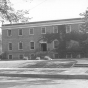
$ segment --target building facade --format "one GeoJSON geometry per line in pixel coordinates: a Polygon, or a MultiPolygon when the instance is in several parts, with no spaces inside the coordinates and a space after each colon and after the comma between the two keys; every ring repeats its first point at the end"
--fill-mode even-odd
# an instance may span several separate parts
{"type": "Polygon", "coordinates": [[[59,30],[63,30],[61,29],[64,28],[63,29],[65,33],[65,34],[69,33],[73,31],[79,32],[79,25],[83,23],[84,22],[80,19],[82,18],[76,18],[72,19],[58,20],[47,21],[35,22],[26,23],[12,24],[6,24],[2,26],[2,52],[6,53],[7,58],[10,59],[23,59],[24,56],[29,58],[30,59],[35,59],[35,57],[41,53],[43,54],[47,54],[51,56],[53,58],[59,58],[59,54],[53,51],[54,52],[48,52],[56,48],[56,44],[60,41],[56,39],[55,39],[50,43],[49,44],[46,40],[42,39],[42,36],[48,34],[46,33],[52,34],[60,32],[59,30]],[[61,26],[65,26],[63,27],[61,26]]]}

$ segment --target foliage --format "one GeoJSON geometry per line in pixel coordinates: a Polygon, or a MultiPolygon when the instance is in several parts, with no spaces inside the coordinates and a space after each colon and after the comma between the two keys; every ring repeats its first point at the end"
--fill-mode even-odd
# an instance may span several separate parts
{"type": "Polygon", "coordinates": [[[7,57],[7,53],[5,52],[0,55],[0,56],[2,60],[9,59],[7,57]]]}
{"type": "Polygon", "coordinates": [[[81,19],[85,22],[81,24],[81,28],[84,32],[88,32],[88,7],[87,10],[84,12],[79,14],[84,18],[81,19]]]}
{"type": "Polygon", "coordinates": [[[70,52],[82,52],[80,51],[85,52],[87,52],[88,50],[87,51],[88,47],[87,49],[88,45],[88,34],[85,32],[79,32],[73,31],[70,33],[65,33],[64,29],[65,31],[64,27],[63,29],[59,29],[58,27],[58,33],[49,33],[42,35],[42,39],[41,37],[42,40],[47,41],[47,43],[52,43],[52,40],[53,42],[56,38],[59,42],[59,44],[56,49],[51,50],[58,53],[59,53],[59,57],[64,57],[65,53],[70,52]]]}
{"type": "Polygon", "coordinates": [[[11,2],[8,0],[0,0],[0,15],[3,20],[6,20],[10,22],[10,23],[17,22],[28,22],[30,18],[25,16],[27,14],[29,14],[29,11],[25,10],[27,11],[20,10],[16,11],[15,10],[11,5],[11,2]]]}

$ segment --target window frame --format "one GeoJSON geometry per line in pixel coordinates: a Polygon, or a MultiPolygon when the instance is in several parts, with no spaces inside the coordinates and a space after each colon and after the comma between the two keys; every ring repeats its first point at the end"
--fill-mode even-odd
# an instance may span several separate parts
{"type": "Polygon", "coordinates": [[[11,44],[13,43],[11,42],[8,43],[8,49],[9,51],[12,51],[13,50],[13,47],[12,46],[14,45],[12,45],[11,47],[12,47],[12,49],[10,50],[10,46],[9,44],[11,44]]]}
{"type": "Polygon", "coordinates": [[[66,25],[66,33],[70,33],[71,33],[71,26],[72,25],[66,25]],[[67,26],[69,26],[70,28],[69,27],[70,31],[69,32],[67,31],[67,29],[68,31],[67,26]]]}
{"type": "Polygon", "coordinates": [[[12,36],[12,31],[13,30],[9,29],[7,31],[7,35],[8,37],[12,36]],[[9,30],[11,31],[11,35],[9,35],[9,30]]]}
{"type": "Polygon", "coordinates": [[[57,28],[53,27],[53,33],[55,33],[55,30],[56,28],[57,30],[56,34],[57,32],[58,34],[58,29],[57,28]]]}
{"type": "Polygon", "coordinates": [[[12,54],[9,54],[8,57],[9,60],[12,60],[13,59],[13,55],[12,54]],[[12,56],[12,59],[9,58],[10,55],[12,56]]]}
{"type": "Polygon", "coordinates": [[[34,35],[34,28],[29,28],[29,35],[34,35]],[[33,29],[33,34],[30,33],[30,29],[33,29]]]}
{"type": "Polygon", "coordinates": [[[20,54],[19,55],[19,56],[18,56],[21,61],[23,59],[20,59],[20,57],[22,55],[24,60],[24,54],[20,54]]]}
{"type": "Polygon", "coordinates": [[[19,42],[18,44],[18,50],[23,50],[23,42],[19,42]],[[22,49],[19,48],[20,45],[19,44],[22,43],[22,49]]]}
{"type": "Polygon", "coordinates": [[[32,59],[31,55],[35,55],[34,56],[36,55],[33,53],[30,54],[30,58],[32,61],[32,59]]]}
{"type": "Polygon", "coordinates": [[[54,42],[57,41],[59,44],[59,42],[60,41],[56,40],[53,41],[53,48],[56,49],[58,48],[55,48],[55,43],[54,42]]]}
{"type": "Polygon", "coordinates": [[[23,34],[23,29],[18,29],[18,35],[18,36],[22,36],[23,34]],[[19,31],[22,30],[22,35],[19,34],[20,32],[19,31]]]}
{"type": "Polygon", "coordinates": [[[54,53],[54,58],[57,59],[59,58],[59,54],[58,53],[54,53]],[[55,54],[58,54],[58,58],[55,57],[55,54]]]}
{"type": "Polygon", "coordinates": [[[35,48],[35,42],[34,41],[30,41],[30,50],[34,50],[35,48]],[[34,42],[34,49],[31,49],[31,42],[34,42]]]}
{"type": "Polygon", "coordinates": [[[41,34],[46,34],[46,27],[41,27],[41,34]],[[42,32],[43,28],[45,28],[45,33],[42,32]]]}

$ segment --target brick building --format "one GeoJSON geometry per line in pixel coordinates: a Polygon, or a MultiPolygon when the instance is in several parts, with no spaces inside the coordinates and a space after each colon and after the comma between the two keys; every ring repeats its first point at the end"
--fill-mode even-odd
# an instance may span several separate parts
{"type": "MultiPolygon", "coordinates": [[[[51,49],[55,48],[55,44],[57,43],[57,40],[52,41],[51,43],[47,43],[47,41],[41,40],[42,35],[48,33],[58,33],[59,31],[58,32],[59,28],[61,30],[58,26],[65,25],[64,31],[66,32],[64,33],[69,33],[74,30],[78,32],[79,32],[79,24],[83,23],[84,22],[80,19],[82,18],[73,18],[75,19],[71,19],[57,20],[46,21],[34,22],[24,23],[12,24],[8,24],[2,25],[2,52],[5,52],[7,56],[8,59],[21,59],[25,56],[26,56],[30,59],[31,59],[39,52],[46,53],[48,51],[53,50],[51,49]]],[[[52,58],[56,58],[58,57],[59,59],[59,55],[57,53],[51,52],[53,53],[49,54],[52,58]]]]}

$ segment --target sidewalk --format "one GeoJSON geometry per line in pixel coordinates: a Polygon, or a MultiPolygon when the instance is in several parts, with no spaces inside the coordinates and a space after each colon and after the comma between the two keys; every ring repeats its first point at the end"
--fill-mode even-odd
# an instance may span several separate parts
{"type": "Polygon", "coordinates": [[[4,69],[6,68],[2,69],[4,68],[0,69],[0,76],[4,76],[17,77],[23,77],[38,78],[47,78],[62,79],[88,79],[88,68],[42,68],[44,69],[40,68],[29,68],[31,69],[27,68],[10,68],[4,69]]]}
{"type": "Polygon", "coordinates": [[[3,61],[5,62],[1,61],[0,64],[0,76],[4,76],[19,77],[25,77],[40,78],[48,78],[63,79],[88,79],[88,68],[86,67],[87,68],[83,67],[85,68],[81,67],[73,67],[68,65],[70,64],[74,64],[72,63],[78,62],[75,64],[88,64],[88,60],[83,59],[81,60],[75,59],[77,60],[73,59],[70,62],[69,59],[65,59],[63,60],[59,60],[43,61],[28,61],[30,60],[26,61],[12,61],[8,62],[7,60],[7,62],[3,61]],[[66,66],[67,66],[67,68],[63,68],[66,66]],[[62,66],[61,68],[59,67],[62,66]]]}

